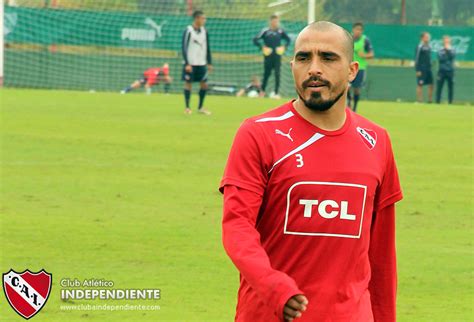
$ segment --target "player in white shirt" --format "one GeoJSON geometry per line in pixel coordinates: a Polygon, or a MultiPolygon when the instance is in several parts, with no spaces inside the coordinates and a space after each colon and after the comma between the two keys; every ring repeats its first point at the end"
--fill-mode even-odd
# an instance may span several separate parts
{"type": "Polygon", "coordinates": [[[182,42],[183,68],[182,78],[185,82],[184,87],[185,105],[186,103],[185,114],[191,114],[192,112],[189,105],[192,87],[192,82],[200,82],[199,99],[198,112],[207,115],[212,113],[203,107],[203,103],[208,87],[207,81],[208,77],[208,72],[212,72],[212,61],[208,33],[204,26],[206,21],[206,17],[202,11],[198,10],[193,13],[193,23],[187,27],[183,34],[182,42]]]}

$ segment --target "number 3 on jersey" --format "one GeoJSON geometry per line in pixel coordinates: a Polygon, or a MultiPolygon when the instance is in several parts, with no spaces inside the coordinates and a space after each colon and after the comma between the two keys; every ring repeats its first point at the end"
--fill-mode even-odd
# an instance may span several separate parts
{"type": "Polygon", "coordinates": [[[295,157],[296,157],[297,167],[300,168],[304,166],[304,163],[302,154],[296,154],[295,157]]]}

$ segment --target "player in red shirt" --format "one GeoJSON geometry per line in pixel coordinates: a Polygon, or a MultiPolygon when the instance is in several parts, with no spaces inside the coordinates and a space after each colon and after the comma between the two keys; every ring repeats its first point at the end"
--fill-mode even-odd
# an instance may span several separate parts
{"type": "Polygon", "coordinates": [[[154,85],[158,85],[161,80],[163,80],[165,84],[164,87],[165,93],[169,92],[170,85],[172,80],[169,74],[169,66],[166,62],[162,67],[154,67],[146,69],[141,77],[130,85],[122,90],[121,93],[124,94],[130,92],[131,90],[139,88],[144,85],[147,94],[151,94],[151,87],[154,85]]]}
{"type": "Polygon", "coordinates": [[[396,301],[395,204],[402,196],[390,140],[386,130],[346,108],[347,86],[355,77],[358,71],[358,63],[352,61],[353,53],[352,37],[344,29],[330,22],[317,22],[306,27],[298,36],[291,66],[298,98],[266,113],[246,120],[237,132],[220,187],[224,195],[223,242],[226,252],[240,272],[240,284],[235,322],[272,322],[283,321],[318,322],[322,321],[355,322],[394,322],[396,301]]]}

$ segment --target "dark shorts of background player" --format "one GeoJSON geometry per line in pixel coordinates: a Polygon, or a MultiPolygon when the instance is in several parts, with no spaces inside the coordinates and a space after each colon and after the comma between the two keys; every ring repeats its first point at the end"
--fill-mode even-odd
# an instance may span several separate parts
{"type": "Polygon", "coordinates": [[[365,85],[366,75],[366,71],[364,70],[359,70],[357,74],[355,79],[351,82],[351,87],[356,88],[360,88],[364,86],[365,85]]]}
{"type": "Polygon", "coordinates": [[[429,85],[433,84],[433,74],[431,70],[421,70],[421,76],[417,76],[416,80],[418,86],[429,85]]]}
{"type": "Polygon", "coordinates": [[[183,81],[188,82],[207,82],[208,74],[207,66],[206,65],[200,66],[190,66],[192,67],[192,71],[188,73],[185,69],[185,65],[183,65],[182,78],[183,81]]]}

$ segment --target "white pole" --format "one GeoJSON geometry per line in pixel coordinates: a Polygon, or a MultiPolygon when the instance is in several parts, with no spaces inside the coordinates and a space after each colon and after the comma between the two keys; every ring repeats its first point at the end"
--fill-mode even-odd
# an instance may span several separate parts
{"type": "Polygon", "coordinates": [[[2,4],[4,3],[0,4],[0,87],[4,86],[3,85],[4,71],[4,4],[2,4]]]}
{"type": "Polygon", "coordinates": [[[308,20],[308,24],[310,24],[316,20],[315,16],[316,0],[308,0],[308,16],[307,14],[308,20]]]}

